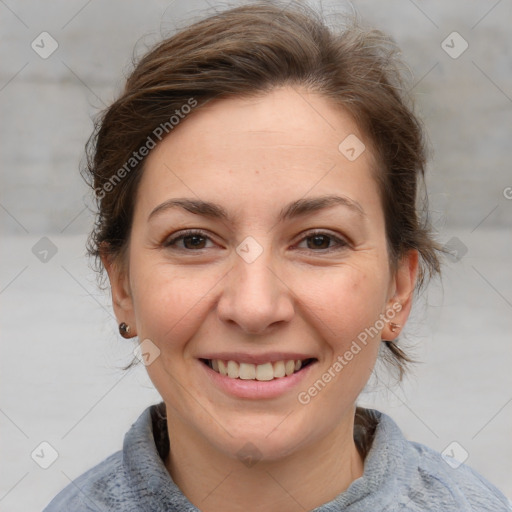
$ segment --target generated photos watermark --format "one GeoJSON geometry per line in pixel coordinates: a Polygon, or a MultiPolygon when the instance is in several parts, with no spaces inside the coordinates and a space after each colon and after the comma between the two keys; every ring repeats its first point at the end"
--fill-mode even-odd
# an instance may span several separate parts
{"type": "Polygon", "coordinates": [[[319,394],[326,386],[330,382],[353,360],[355,356],[361,352],[362,348],[368,344],[369,339],[372,339],[381,332],[385,325],[393,319],[402,309],[402,304],[396,302],[384,313],[379,315],[379,317],[372,326],[366,328],[358,334],[357,338],[353,340],[350,346],[342,355],[338,355],[334,363],[306,390],[299,393],[297,397],[299,402],[303,405],[309,404],[313,398],[319,394]]]}
{"type": "Polygon", "coordinates": [[[133,169],[137,167],[142,160],[148,155],[151,150],[155,148],[158,142],[162,141],[164,137],[170,133],[198,104],[197,100],[192,97],[171,115],[168,120],[158,125],[146,139],[144,143],[137,151],[133,151],[132,156],[127,160],[123,166],[116,171],[102,186],[95,189],[96,197],[101,200],[119,184],[133,169]]]}

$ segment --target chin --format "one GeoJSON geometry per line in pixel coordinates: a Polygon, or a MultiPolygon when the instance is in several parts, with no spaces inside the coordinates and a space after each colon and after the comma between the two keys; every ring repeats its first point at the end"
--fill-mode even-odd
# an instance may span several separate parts
{"type": "MultiPolygon", "coordinates": [[[[229,434],[224,431],[220,437],[211,438],[207,441],[232,458],[240,460],[245,463],[247,458],[250,467],[250,461],[273,462],[281,460],[301,449],[314,440],[315,436],[322,434],[314,431],[314,425],[309,429],[304,429],[305,425],[299,425],[294,421],[287,421],[286,414],[279,417],[273,416],[265,421],[255,420],[253,416],[235,421],[229,422],[230,426],[229,434]]],[[[210,438],[210,432],[206,435],[210,438]]]]}

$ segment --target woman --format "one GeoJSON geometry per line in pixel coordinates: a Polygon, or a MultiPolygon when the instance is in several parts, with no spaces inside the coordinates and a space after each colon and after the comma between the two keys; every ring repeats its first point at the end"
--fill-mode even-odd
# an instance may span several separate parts
{"type": "Polygon", "coordinates": [[[467,466],[451,467],[438,452],[406,440],[392,419],[378,411],[356,408],[356,400],[370,377],[378,356],[390,361],[401,375],[409,359],[398,342],[416,291],[440,270],[438,247],[416,207],[417,188],[423,177],[425,161],[421,127],[402,95],[393,46],[382,34],[352,26],[335,35],[307,9],[257,3],[218,14],[191,26],[158,45],[139,61],[119,99],[106,110],[90,143],[89,177],[100,207],[89,250],[107,271],[121,336],[140,340],[139,355],[164,402],[147,408],[126,434],[123,448],[73,482],[51,502],[46,511],[115,510],[290,511],[509,510],[503,494],[467,466]]]}

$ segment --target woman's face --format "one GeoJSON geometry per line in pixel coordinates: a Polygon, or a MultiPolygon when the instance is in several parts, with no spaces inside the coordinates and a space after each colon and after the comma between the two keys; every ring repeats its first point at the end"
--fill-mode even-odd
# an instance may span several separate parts
{"type": "Polygon", "coordinates": [[[352,425],[354,403],[370,376],[381,340],[394,338],[384,317],[403,325],[408,315],[417,262],[415,252],[402,261],[397,274],[391,275],[386,244],[384,217],[377,187],[371,171],[373,161],[369,144],[350,116],[321,96],[285,87],[259,97],[216,100],[193,113],[149,154],[138,192],[125,267],[108,267],[117,317],[132,326],[149,353],[147,372],[166,403],[169,423],[231,457],[253,445],[261,458],[276,459],[334,434],[343,426],[352,425]],[[304,367],[289,376],[281,376],[292,368],[298,359],[304,367]],[[227,362],[229,375],[222,375],[223,364],[227,362]]]}

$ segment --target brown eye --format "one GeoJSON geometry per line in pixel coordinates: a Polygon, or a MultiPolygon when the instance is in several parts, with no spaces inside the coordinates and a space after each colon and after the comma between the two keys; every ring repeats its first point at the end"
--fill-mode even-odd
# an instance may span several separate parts
{"type": "Polygon", "coordinates": [[[200,231],[188,231],[180,234],[179,235],[167,240],[164,244],[165,247],[170,247],[175,248],[179,250],[189,250],[191,251],[209,248],[204,246],[210,238],[200,231]]]}
{"type": "Polygon", "coordinates": [[[342,249],[349,245],[346,241],[340,238],[329,233],[323,232],[314,232],[306,235],[300,242],[306,241],[307,249],[320,252],[321,251],[330,252],[330,251],[342,249]],[[330,244],[334,241],[334,245],[330,244]]]}
{"type": "Polygon", "coordinates": [[[311,244],[308,244],[308,248],[315,249],[325,249],[329,248],[330,239],[331,238],[325,235],[315,235],[313,236],[307,237],[307,240],[311,241],[311,244]]]}
{"type": "Polygon", "coordinates": [[[184,246],[189,249],[200,249],[204,248],[205,237],[198,235],[190,235],[192,236],[183,237],[184,246]]]}

